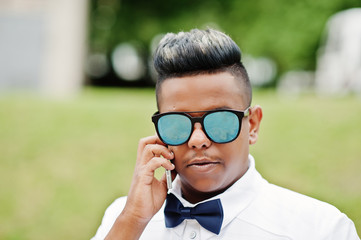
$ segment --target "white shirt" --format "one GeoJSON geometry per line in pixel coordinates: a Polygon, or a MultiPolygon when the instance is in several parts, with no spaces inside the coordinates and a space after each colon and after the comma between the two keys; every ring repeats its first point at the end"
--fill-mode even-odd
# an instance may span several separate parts
{"type": "MultiPolygon", "coordinates": [[[[224,217],[220,233],[217,235],[203,228],[193,219],[185,220],[175,228],[166,228],[164,220],[164,204],[160,210],[151,220],[145,229],[140,239],[213,239],[221,239],[232,240],[236,239],[249,240],[317,240],[359,240],[354,224],[348,217],[333,206],[329,204],[274,185],[267,182],[256,170],[253,157],[249,155],[249,168],[243,176],[227,190],[211,199],[220,199],[223,207],[224,217]]],[[[96,234],[91,240],[104,239],[126,203],[126,197],[121,197],[116,200],[107,208],[101,224],[96,234]]],[[[172,193],[180,200],[185,207],[191,207],[196,206],[181,197],[180,180],[178,176],[173,183],[172,193]]]]}

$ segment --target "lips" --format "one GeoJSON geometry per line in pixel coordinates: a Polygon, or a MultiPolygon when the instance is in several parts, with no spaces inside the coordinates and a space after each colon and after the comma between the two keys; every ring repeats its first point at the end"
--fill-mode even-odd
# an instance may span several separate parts
{"type": "Polygon", "coordinates": [[[194,167],[203,168],[212,167],[212,166],[220,164],[220,162],[216,161],[212,161],[212,160],[205,158],[201,158],[203,159],[194,159],[190,161],[187,165],[187,167],[194,167]]]}

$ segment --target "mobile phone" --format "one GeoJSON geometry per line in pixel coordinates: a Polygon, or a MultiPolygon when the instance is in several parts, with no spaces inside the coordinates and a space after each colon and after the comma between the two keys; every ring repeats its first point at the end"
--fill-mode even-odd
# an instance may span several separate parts
{"type": "Polygon", "coordinates": [[[167,186],[168,190],[171,190],[172,188],[172,183],[171,170],[167,170],[165,171],[166,175],[167,186]]]}
{"type": "MultiPolygon", "coordinates": [[[[171,170],[169,170],[165,169],[166,178],[167,186],[168,191],[172,189],[172,181],[171,170]]],[[[162,154],[161,157],[163,157],[162,154]]]]}

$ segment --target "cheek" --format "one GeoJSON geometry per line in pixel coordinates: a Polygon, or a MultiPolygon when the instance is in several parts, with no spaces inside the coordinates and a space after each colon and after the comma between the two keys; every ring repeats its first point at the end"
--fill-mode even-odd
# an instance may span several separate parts
{"type": "Polygon", "coordinates": [[[228,144],[226,144],[220,149],[225,160],[231,161],[231,162],[235,160],[236,159],[242,159],[246,157],[248,158],[249,151],[248,138],[241,136],[239,136],[236,140],[228,144]]]}
{"type": "Polygon", "coordinates": [[[249,151],[248,146],[248,142],[244,143],[237,142],[233,142],[233,144],[228,146],[227,147],[227,148],[222,149],[222,157],[225,162],[225,168],[226,174],[230,180],[235,179],[241,177],[243,174],[248,168],[248,157],[249,151]]]}
{"type": "Polygon", "coordinates": [[[239,147],[234,144],[226,144],[223,146],[219,147],[219,149],[218,149],[220,153],[221,157],[224,161],[228,163],[233,161],[233,159],[237,158],[238,154],[239,156],[239,150],[238,152],[239,147]]]}
{"type": "Polygon", "coordinates": [[[182,147],[183,145],[179,146],[168,146],[168,149],[173,152],[175,157],[172,162],[177,166],[177,162],[181,161],[181,160],[185,153],[184,147],[182,147]]]}

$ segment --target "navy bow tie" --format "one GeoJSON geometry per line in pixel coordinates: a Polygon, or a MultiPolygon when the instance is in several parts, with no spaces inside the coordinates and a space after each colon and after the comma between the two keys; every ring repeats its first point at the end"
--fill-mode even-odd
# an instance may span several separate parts
{"type": "Polygon", "coordinates": [[[184,207],[180,201],[172,194],[168,194],[164,211],[166,227],[171,228],[176,227],[186,219],[196,219],[201,226],[210,231],[216,234],[219,234],[221,227],[223,219],[223,210],[220,199],[212,200],[207,202],[201,203],[192,208],[190,207],[184,207]]]}

